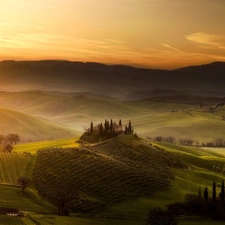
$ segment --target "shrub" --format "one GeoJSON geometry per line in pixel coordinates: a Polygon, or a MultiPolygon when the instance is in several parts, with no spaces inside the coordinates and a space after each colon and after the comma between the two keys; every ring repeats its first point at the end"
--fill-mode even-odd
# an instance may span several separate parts
{"type": "Polygon", "coordinates": [[[178,224],[178,220],[176,216],[169,211],[163,210],[159,208],[154,208],[149,212],[147,221],[147,225],[176,225],[178,224]]]}

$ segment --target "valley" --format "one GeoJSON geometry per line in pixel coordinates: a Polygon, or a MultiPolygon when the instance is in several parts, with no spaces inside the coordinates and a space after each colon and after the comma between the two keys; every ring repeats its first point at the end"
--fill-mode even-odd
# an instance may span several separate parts
{"type": "MultiPolygon", "coordinates": [[[[68,224],[89,225],[98,224],[145,225],[149,210],[155,207],[165,208],[169,204],[184,200],[186,194],[197,194],[199,189],[209,188],[210,194],[213,180],[217,183],[218,194],[221,181],[225,179],[225,140],[225,102],[223,86],[223,77],[224,63],[216,63],[170,71],[151,70],[122,66],[110,66],[94,63],[64,62],[53,61],[21,62],[0,62],[0,76],[2,80],[0,87],[0,134],[5,135],[12,133],[19,134],[21,142],[13,146],[12,153],[0,152],[0,211],[15,209],[22,213],[24,217],[10,217],[4,213],[0,214],[0,224],[44,224],[68,224]],[[96,126],[106,119],[111,119],[117,123],[121,119],[124,125],[132,121],[135,134],[120,135],[104,142],[90,143],[77,141],[92,122],[96,126]],[[17,181],[20,176],[32,177],[32,184],[23,192],[17,181]],[[182,140],[191,140],[189,147],[183,145],[182,140]],[[63,208],[58,207],[61,200],[65,200],[63,208]],[[178,77],[190,73],[189,79],[178,77]],[[210,77],[216,72],[216,76],[210,77]]],[[[194,215],[179,217],[179,225],[196,224],[223,224],[223,222],[200,218],[194,215]]]]}

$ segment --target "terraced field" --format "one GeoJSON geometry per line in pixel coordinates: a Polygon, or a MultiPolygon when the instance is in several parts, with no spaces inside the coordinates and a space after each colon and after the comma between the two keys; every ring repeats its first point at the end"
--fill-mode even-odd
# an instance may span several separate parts
{"type": "Polygon", "coordinates": [[[25,173],[26,168],[28,164],[31,159],[31,156],[26,154],[18,153],[0,153],[0,183],[17,184],[17,181],[18,177],[24,175],[25,173]]]}
{"type": "Polygon", "coordinates": [[[10,225],[8,224],[13,225],[34,225],[34,223],[28,219],[23,217],[22,218],[18,217],[4,215],[0,215],[0,224],[3,225],[10,225]]]}
{"type": "MultiPolygon", "coordinates": [[[[33,178],[35,185],[27,189],[23,196],[21,188],[9,185],[0,185],[0,193],[4,193],[0,200],[0,206],[10,208],[14,207],[28,212],[28,216],[42,224],[60,224],[64,223],[69,224],[87,225],[98,224],[119,224],[124,225],[128,223],[134,225],[140,224],[144,225],[148,210],[156,206],[163,207],[174,201],[182,201],[186,193],[197,193],[200,186],[203,190],[207,185],[211,194],[212,180],[219,184],[225,177],[224,167],[225,161],[225,154],[224,149],[207,149],[188,147],[165,143],[157,143],[131,136],[123,136],[104,143],[86,146],[81,146],[82,150],[77,149],[73,139],[60,140],[47,142],[20,144],[14,149],[15,153],[9,154],[0,154],[1,176],[1,182],[16,184],[17,175],[24,174],[33,178]],[[94,218],[77,218],[72,216],[65,218],[43,213],[56,213],[56,208],[37,193],[36,188],[44,195],[50,190],[55,190],[55,187],[64,188],[63,184],[67,184],[75,190],[79,197],[79,201],[73,202],[73,211],[81,213],[95,214],[94,218]],[[31,155],[21,153],[31,151],[31,155]],[[36,150],[44,148],[36,154],[36,150]],[[52,148],[45,148],[52,145],[52,148]]],[[[199,219],[183,218],[178,225],[198,224],[199,219]]],[[[20,224],[32,224],[30,218],[20,218],[16,223],[20,224]]],[[[16,224],[15,220],[1,214],[2,224],[6,221],[16,224]]],[[[206,225],[214,223],[211,221],[203,221],[206,225]]],[[[213,224],[221,224],[219,221],[213,224]]]]}
{"type": "Polygon", "coordinates": [[[15,145],[13,151],[17,152],[18,153],[29,152],[33,154],[36,154],[37,151],[44,148],[57,147],[79,147],[80,144],[76,143],[76,139],[77,140],[74,136],[74,138],[60,139],[51,140],[43,141],[31,142],[19,144],[15,145]]]}
{"type": "Polygon", "coordinates": [[[72,148],[62,149],[48,149],[40,150],[37,154],[37,160],[33,175],[33,179],[37,189],[45,196],[52,192],[57,192],[59,187],[63,189],[66,185],[74,189],[79,195],[80,200],[72,203],[74,211],[100,211],[107,206],[134,197],[150,195],[157,191],[168,189],[173,176],[170,167],[184,167],[184,165],[170,154],[163,151],[152,148],[144,142],[131,136],[123,136],[102,144],[91,146],[81,150],[72,148]]]}

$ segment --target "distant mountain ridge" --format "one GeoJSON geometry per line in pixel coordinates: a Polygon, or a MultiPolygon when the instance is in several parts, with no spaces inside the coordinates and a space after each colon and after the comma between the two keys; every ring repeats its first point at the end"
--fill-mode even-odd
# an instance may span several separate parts
{"type": "Polygon", "coordinates": [[[113,96],[140,91],[152,90],[156,88],[167,89],[171,89],[181,91],[186,91],[191,93],[200,92],[217,92],[221,95],[225,93],[224,89],[225,81],[225,62],[216,62],[204,65],[187,67],[173,70],[164,70],[137,68],[123,65],[107,65],[99,63],[89,63],[67,61],[51,60],[45,60],[41,61],[4,61],[0,62],[0,76],[1,82],[0,87],[0,91],[36,90],[42,90],[76,92],[89,91],[95,93],[113,96]]]}

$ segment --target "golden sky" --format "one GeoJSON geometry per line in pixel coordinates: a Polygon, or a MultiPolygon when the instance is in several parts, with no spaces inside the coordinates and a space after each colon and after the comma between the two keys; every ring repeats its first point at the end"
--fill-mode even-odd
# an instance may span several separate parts
{"type": "Polygon", "coordinates": [[[75,61],[91,61],[112,64],[124,64],[142,67],[170,69],[190,65],[202,64],[215,61],[225,61],[225,0],[0,0],[0,60],[11,59],[19,60],[64,59],[75,61]]]}

